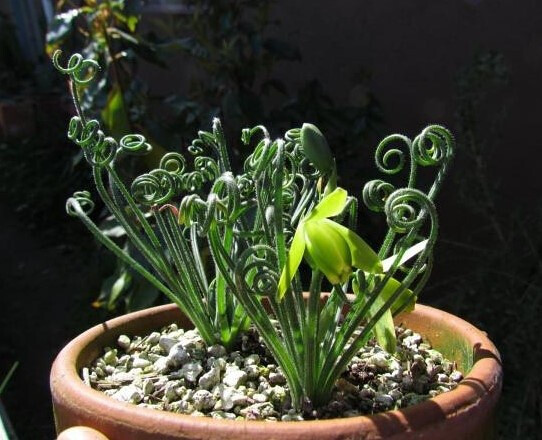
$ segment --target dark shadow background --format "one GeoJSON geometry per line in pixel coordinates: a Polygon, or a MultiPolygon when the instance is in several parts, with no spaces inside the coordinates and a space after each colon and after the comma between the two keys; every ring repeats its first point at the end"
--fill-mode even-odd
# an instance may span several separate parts
{"type": "MultiPolygon", "coordinates": [[[[379,123],[347,148],[340,141],[331,145],[339,164],[340,184],[359,196],[364,182],[375,177],[372,154],[379,138],[398,131],[414,138],[429,122],[448,126],[458,139],[456,160],[437,204],[441,222],[441,236],[436,252],[434,273],[420,300],[461,316],[486,331],[503,355],[505,382],[497,422],[501,439],[540,439],[542,430],[542,318],[542,251],[540,149],[539,121],[542,116],[542,1],[480,0],[435,1],[349,0],[332,3],[325,1],[277,0],[272,8],[272,16],[280,22],[268,31],[298,48],[301,60],[277,62],[272,72],[293,91],[316,78],[337,107],[361,107],[371,98],[379,103],[379,123]]],[[[64,216],[64,200],[86,180],[80,175],[64,174],[62,162],[69,161],[74,149],[63,138],[69,115],[60,108],[66,91],[58,84],[51,87],[58,99],[52,104],[36,100],[21,120],[32,120],[32,138],[29,142],[27,129],[11,134],[4,132],[0,148],[0,246],[0,285],[2,296],[0,363],[0,381],[15,360],[21,362],[1,399],[20,438],[52,438],[53,426],[47,383],[50,363],[63,345],[82,330],[113,313],[89,306],[99,293],[102,279],[107,276],[102,257],[82,226],[64,216]]],[[[168,71],[143,63],[139,72],[156,96],[189,89],[188,77],[183,73],[193,68],[183,55],[173,57],[168,71]]],[[[33,92],[25,85],[0,96],[0,104],[33,92]]],[[[382,217],[361,215],[360,230],[383,223],[382,217]]],[[[10,1],[0,0],[0,11],[12,14],[10,1]]],[[[276,96],[267,105],[279,105],[276,96]]]]}

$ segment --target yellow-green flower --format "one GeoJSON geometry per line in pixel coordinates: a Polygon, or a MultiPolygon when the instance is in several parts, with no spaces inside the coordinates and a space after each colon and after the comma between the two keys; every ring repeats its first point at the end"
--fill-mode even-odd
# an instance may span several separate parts
{"type": "Polygon", "coordinates": [[[346,282],[351,274],[354,267],[370,273],[379,273],[383,271],[382,264],[377,255],[365,241],[354,232],[344,226],[329,219],[340,214],[345,208],[347,201],[347,192],[341,188],[337,188],[332,192],[323,198],[307,217],[301,220],[295,232],[287,259],[280,278],[278,288],[278,298],[282,298],[288,289],[303,257],[303,255],[313,268],[321,270],[331,284],[338,284],[346,282]]]}

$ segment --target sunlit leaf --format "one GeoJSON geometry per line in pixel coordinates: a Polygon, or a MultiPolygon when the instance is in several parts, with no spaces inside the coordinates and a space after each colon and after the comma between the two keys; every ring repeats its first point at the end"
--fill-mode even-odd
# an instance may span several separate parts
{"type": "Polygon", "coordinates": [[[330,195],[325,196],[311,212],[307,218],[307,221],[317,220],[337,216],[343,211],[346,204],[348,194],[347,191],[339,187],[329,194],[330,195]]]}
{"type": "MultiPolygon", "coordinates": [[[[378,343],[381,347],[389,353],[394,353],[396,350],[396,340],[395,329],[392,317],[392,312],[388,308],[374,326],[373,332],[378,343]]],[[[370,308],[369,312],[370,316],[374,316],[380,309],[384,305],[385,301],[381,296],[378,296],[370,308]]]]}
{"type": "Polygon", "coordinates": [[[281,299],[287,291],[294,276],[302,260],[305,249],[304,228],[304,224],[300,223],[294,235],[287,257],[286,263],[281,274],[278,286],[278,298],[281,299]]]}
{"type": "Polygon", "coordinates": [[[102,118],[110,133],[115,137],[119,138],[129,133],[130,131],[130,124],[127,116],[127,112],[124,103],[122,93],[119,87],[115,86],[108,95],[108,99],[105,107],[101,113],[102,118]]]}
{"type": "MultiPolygon", "coordinates": [[[[407,249],[404,253],[398,265],[402,265],[413,257],[417,255],[423,251],[427,247],[428,240],[424,240],[407,249]]],[[[391,268],[397,257],[397,255],[392,256],[382,261],[383,270],[386,272],[391,268]]]]}
{"type": "Polygon", "coordinates": [[[351,230],[340,224],[336,224],[337,229],[341,231],[342,235],[349,247],[352,257],[352,265],[357,268],[369,273],[382,273],[382,264],[376,253],[361,237],[351,230]]]}
{"type": "MultiPolygon", "coordinates": [[[[412,290],[408,289],[404,289],[399,296],[394,302],[391,307],[392,314],[402,305],[407,301],[408,305],[403,311],[413,311],[416,301],[416,296],[414,296],[412,290]]],[[[386,301],[401,287],[402,283],[394,278],[390,278],[385,285],[381,291],[380,296],[386,301]]]]}

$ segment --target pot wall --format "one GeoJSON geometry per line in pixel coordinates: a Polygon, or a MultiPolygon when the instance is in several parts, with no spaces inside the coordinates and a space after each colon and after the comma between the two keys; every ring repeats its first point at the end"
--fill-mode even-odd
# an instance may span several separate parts
{"type": "Polygon", "coordinates": [[[374,415],[332,420],[276,423],[252,421],[230,421],[196,417],[151,410],[120,402],[86,386],[79,377],[78,372],[100,355],[104,346],[113,345],[120,334],[139,334],[159,328],[174,321],[184,328],[191,328],[191,324],[175,305],[165,305],[130,314],[108,321],[85,332],[67,345],[54,362],[51,374],[51,387],[57,432],[79,425],[89,426],[105,434],[111,440],[227,439],[266,440],[274,439],[289,440],[309,438],[313,440],[348,439],[484,439],[493,439],[493,415],[502,385],[502,372],[499,354],[485,334],[466,322],[452,315],[427,306],[417,305],[414,312],[398,316],[396,321],[420,333],[448,358],[456,361],[465,378],[456,389],[409,408],[374,415]]]}

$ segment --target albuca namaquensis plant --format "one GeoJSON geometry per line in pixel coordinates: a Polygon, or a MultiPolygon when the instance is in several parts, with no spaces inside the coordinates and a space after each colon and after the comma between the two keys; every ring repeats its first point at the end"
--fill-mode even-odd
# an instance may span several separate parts
{"type": "Polygon", "coordinates": [[[164,155],[158,168],[136,178],[129,188],[115,167],[128,154],[145,154],[152,148],[141,135],[127,135],[118,142],[104,134],[98,122],[85,116],[80,107],[79,88],[90,82],[100,66],[78,54],[72,55],[64,68],[59,63],[60,51],[52,57],[57,70],[69,76],[77,115],[71,119],[67,136],[80,146],[91,167],[98,193],[148,263],[146,268],[125,253],[88,218],[93,206],[89,192],[77,192],[67,202],[67,212],[80,218],[97,239],[169,297],[192,321],[208,345],[218,343],[231,348],[239,333],[253,324],[285,374],[295,408],[305,404],[316,407],[327,402],[337,379],[355,354],[373,334],[388,352],[396,349],[392,316],[412,308],[429,275],[437,232],[437,213],[433,202],[453,154],[454,139],[445,128],[433,124],[412,140],[399,134],[386,137],[376,148],[376,166],[384,174],[395,175],[409,167],[408,180],[403,188],[382,180],[369,181],[363,189],[363,200],[370,210],[385,213],[389,229],[377,253],[355,231],[359,202],[338,186],[335,162],[323,134],[311,123],[286,132],[283,139],[272,140],[262,125],[242,131],[242,143],[254,146],[238,175],[232,171],[219,119],[214,120],[211,132],[201,131],[188,148],[189,158],[174,151],[164,155]],[[418,167],[437,167],[436,177],[426,192],[416,188],[418,167]],[[303,259],[309,264],[310,282],[306,298],[299,268],[303,259]],[[332,291],[326,301],[321,294],[327,279],[332,291]]]}

